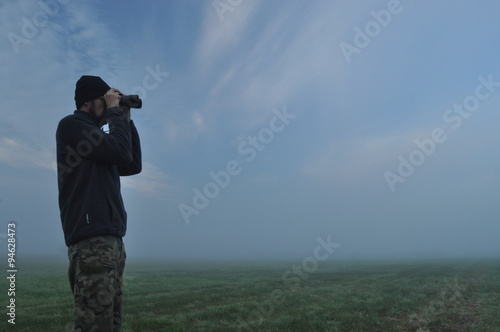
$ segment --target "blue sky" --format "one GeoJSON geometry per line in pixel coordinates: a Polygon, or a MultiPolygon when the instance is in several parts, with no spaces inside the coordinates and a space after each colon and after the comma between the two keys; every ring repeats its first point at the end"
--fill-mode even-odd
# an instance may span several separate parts
{"type": "Polygon", "coordinates": [[[111,86],[143,96],[144,108],[132,113],[142,139],[144,171],[138,176],[122,179],[122,190],[130,224],[125,240],[130,258],[158,256],[168,259],[300,259],[311,255],[319,236],[341,244],[335,255],[343,257],[498,255],[500,166],[499,122],[500,110],[500,50],[496,42],[500,24],[496,16],[500,8],[498,2],[446,1],[286,1],[106,1],[44,0],[40,1],[5,1],[0,4],[1,113],[0,132],[0,226],[16,220],[20,255],[47,255],[65,257],[65,248],[57,203],[57,180],[55,172],[55,130],[60,119],[74,111],[74,85],[83,74],[99,75],[111,86]],[[198,198],[197,214],[183,215],[179,206],[194,208],[198,198]],[[228,173],[228,167],[234,172],[217,183],[210,174],[228,173]],[[357,51],[346,54],[345,45],[357,51]],[[197,192],[214,197],[197,198],[197,192]]]}

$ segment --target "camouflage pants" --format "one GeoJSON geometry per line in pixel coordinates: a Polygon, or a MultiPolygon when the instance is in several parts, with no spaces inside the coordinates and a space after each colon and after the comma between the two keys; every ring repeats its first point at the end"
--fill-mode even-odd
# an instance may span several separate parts
{"type": "Polygon", "coordinates": [[[122,239],[115,236],[98,236],[83,240],[68,247],[69,266],[68,273],[70,284],[74,297],[74,332],[119,332],[121,328],[122,302],[122,285],[126,254],[122,239]]]}

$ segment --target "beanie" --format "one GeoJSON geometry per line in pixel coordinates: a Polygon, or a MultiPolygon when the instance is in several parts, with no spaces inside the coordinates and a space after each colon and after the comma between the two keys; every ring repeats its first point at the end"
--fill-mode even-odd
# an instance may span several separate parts
{"type": "Polygon", "coordinates": [[[110,88],[100,77],[84,75],[77,81],[76,86],[75,93],[75,97],[74,97],[77,109],[79,109],[84,103],[88,101],[93,100],[106,94],[106,93],[110,88]]]}

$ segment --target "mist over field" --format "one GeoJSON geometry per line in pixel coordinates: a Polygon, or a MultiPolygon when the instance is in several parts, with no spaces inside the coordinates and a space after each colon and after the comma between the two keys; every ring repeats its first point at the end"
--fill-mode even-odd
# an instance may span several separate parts
{"type": "Polygon", "coordinates": [[[74,111],[74,86],[80,75],[97,75],[123,92],[142,96],[143,109],[131,111],[143,148],[143,173],[122,180],[122,195],[128,215],[128,232],[124,239],[129,261],[152,259],[165,261],[243,261],[286,260],[300,263],[310,258],[319,262],[352,259],[500,258],[500,201],[500,49],[498,40],[500,2],[380,0],[374,1],[320,0],[312,2],[298,0],[130,1],[5,1],[0,4],[1,117],[0,128],[0,240],[4,248],[8,222],[15,221],[19,264],[29,257],[42,256],[52,260],[68,258],[59,216],[55,152],[55,130],[60,119],[74,111]]]}

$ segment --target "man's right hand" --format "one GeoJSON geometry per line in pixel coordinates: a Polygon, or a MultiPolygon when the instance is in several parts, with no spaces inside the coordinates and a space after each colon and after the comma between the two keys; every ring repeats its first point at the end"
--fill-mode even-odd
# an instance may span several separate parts
{"type": "Polygon", "coordinates": [[[106,103],[108,109],[114,107],[119,107],[119,103],[121,98],[120,95],[121,94],[119,90],[112,88],[111,89],[107,91],[107,92],[104,96],[106,103]]]}

